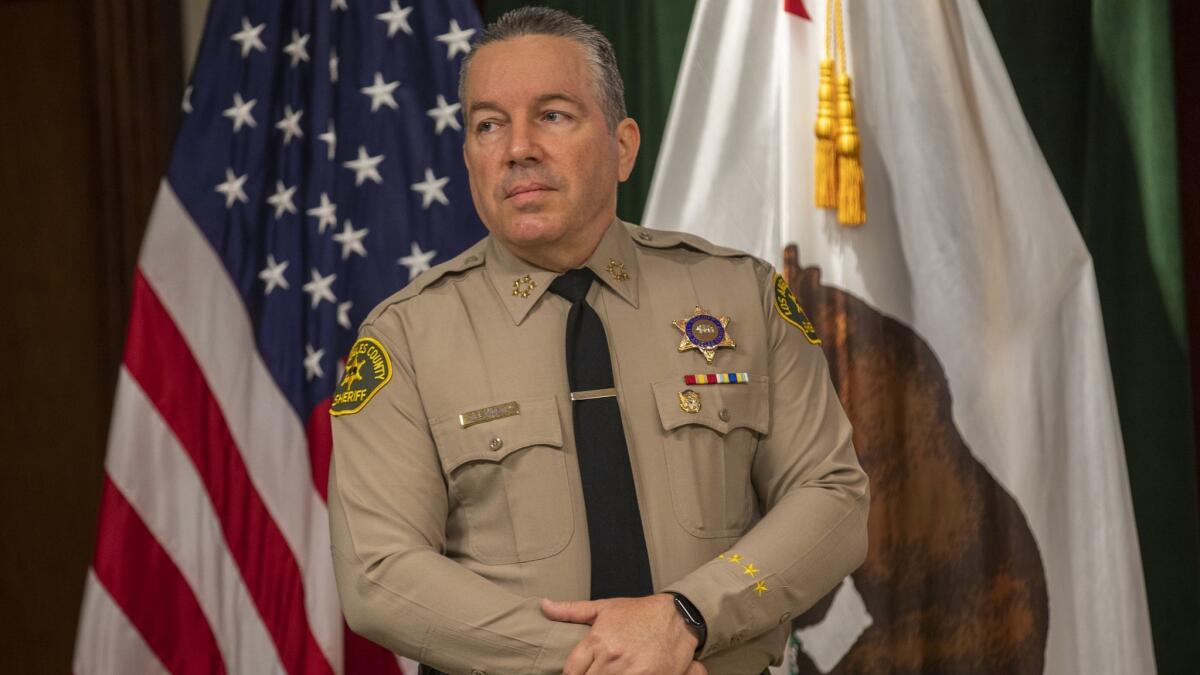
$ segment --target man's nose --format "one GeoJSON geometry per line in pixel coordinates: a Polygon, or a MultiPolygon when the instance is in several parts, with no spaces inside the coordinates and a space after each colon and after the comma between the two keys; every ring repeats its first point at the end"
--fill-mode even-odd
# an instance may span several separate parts
{"type": "Polygon", "coordinates": [[[525,166],[539,163],[542,159],[542,149],[534,125],[521,121],[516,121],[510,127],[506,160],[509,167],[520,166],[525,166]]]}

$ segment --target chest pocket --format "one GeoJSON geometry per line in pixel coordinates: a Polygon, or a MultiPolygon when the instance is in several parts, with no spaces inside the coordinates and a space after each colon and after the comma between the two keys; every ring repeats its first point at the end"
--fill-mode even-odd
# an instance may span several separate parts
{"type": "Polygon", "coordinates": [[[486,564],[508,564],[546,558],[563,551],[572,536],[574,520],[563,447],[563,434],[555,396],[514,401],[520,408],[519,414],[463,427],[457,415],[430,423],[451,498],[451,511],[448,526],[448,543],[486,564]]]}
{"type": "Polygon", "coordinates": [[[753,375],[748,383],[686,387],[677,379],[653,383],[654,394],[665,437],[664,446],[674,509],[679,523],[694,536],[705,538],[732,537],[741,535],[748,529],[754,514],[754,492],[751,482],[751,468],[760,435],[768,434],[770,428],[769,385],[765,376],[753,375]],[[689,389],[699,395],[699,411],[687,412],[696,408],[694,398],[686,407],[681,400],[681,391],[689,389]]]}

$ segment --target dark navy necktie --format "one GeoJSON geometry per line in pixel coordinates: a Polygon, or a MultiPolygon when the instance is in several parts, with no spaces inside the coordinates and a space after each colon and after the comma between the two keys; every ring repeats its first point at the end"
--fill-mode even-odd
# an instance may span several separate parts
{"type": "MultiPolygon", "coordinates": [[[[573,401],[573,422],[576,450],[584,496],[591,554],[591,598],[638,597],[652,594],[653,590],[647,551],[633,475],[617,398],[610,396],[573,401]]],[[[568,271],[551,282],[549,290],[571,302],[566,325],[566,364],[571,391],[578,393],[612,388],[614,384],[608,344],[604,327],[598,315],[584,299],[596,276],[589,268],[568,271]]]]}

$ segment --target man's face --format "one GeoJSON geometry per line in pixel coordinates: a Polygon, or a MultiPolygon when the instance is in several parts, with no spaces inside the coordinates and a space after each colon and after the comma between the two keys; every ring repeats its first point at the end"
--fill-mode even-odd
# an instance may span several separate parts
{"type": "Polygon", "coordinates": [[[623,120],[614,134],[606,126],[592,69],[586,60],[583,48],[568,39],[550,36],[527,36],[482,46],[473,58],[466,84],[466,139],[463,152],[469,172],[471,191],[478,213],[492,234],[518,253],[585,246],[584,241],[595,243],[615,214],[617,183],[628,178],[637,151],[638,131],[632,119],[623,120]]]}

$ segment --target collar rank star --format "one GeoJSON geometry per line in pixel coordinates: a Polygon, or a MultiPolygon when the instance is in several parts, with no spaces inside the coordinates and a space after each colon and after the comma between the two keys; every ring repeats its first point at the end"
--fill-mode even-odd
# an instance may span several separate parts
{"type": "Polygon", "coordinates": [[[623,262],[612,259],[611,258],[606,268],[608,272],[615,281],[623,281],[627,280],[631,277],[625,269],[623,262]]]}
{"type": "Polygon", "coordinates": [[[679,352],[698,350],[704,357],[708,364],[712,364],[717,350],[722,347],[735,348],[735,343],[727,329],[731,319],[727,316],[716,317],[697,305],[690,317],[673,321],[673,325],[683,333],[683,338],[678,347],[679,352]]]}

